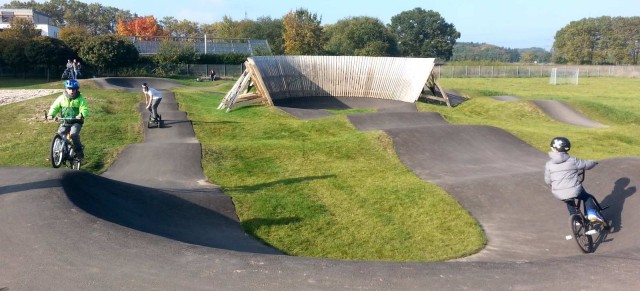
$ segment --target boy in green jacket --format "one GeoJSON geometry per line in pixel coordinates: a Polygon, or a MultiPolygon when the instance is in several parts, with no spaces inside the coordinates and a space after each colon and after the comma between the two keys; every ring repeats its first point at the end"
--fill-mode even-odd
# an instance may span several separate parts
{"type": "Polygon", "coordinates": [[[52,119],[59,113],[61,118],[75,118],[74,121],[61,123],[58,132],[64,135],[69,133],[74,145],[77,157],[81,159],[84,157],[83,146],[80,140],[80,133],[85,119],[89,115],[87,102],[80,92],[79,89],[80,86],[78,81],[74,79],[70,79],[64,83],[65,91],[54,101],[49,110],[48,114],[52,119]]]}

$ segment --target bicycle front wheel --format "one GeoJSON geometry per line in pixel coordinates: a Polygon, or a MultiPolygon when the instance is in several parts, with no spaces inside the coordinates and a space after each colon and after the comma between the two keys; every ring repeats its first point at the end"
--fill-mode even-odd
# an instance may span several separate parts
{"type": "Polygon", "coordinates": [[[59,168],[62,164],[65,158],[65,149],[64,142],[61,136],[56,134],[52,140],[50,154],[50,158],[51,164],[53,168],[59,168]]]}
{"type": "Polygon", "coordinates": [[[582,216],[578,214],[575,214],[570,217],[571,228],[575,239],[580,249],[585,253],[589,253],[593,251],[593,241],[590,235],[585,234],[588,230],[588,221],[582,216]]]}

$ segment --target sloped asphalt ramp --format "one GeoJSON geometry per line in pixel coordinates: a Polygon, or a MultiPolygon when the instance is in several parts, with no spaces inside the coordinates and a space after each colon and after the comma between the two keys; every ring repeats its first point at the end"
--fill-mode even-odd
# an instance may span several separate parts
{"type": "MultiPolygon", "coordinates": [[[[607,126],[593,120],[582,114],[564,102],[556,100],[532,100],[531,102],[546,114],[557,121],[576,126],[590,128],[605,128],[607,126]]],[[[515,96],[492,96],[492,98],[501,101],[518,101],[523,100],[519,97],[515,96]]]]}
{"type": "MultiPolygon", "coordinates": [[[[478,254],[452,262],[412,263],[349,261],[285,256],[245,235],[240,228],[230,199],[215,186],[206,182],[200,167],[200,148],[185,116],[180,113],[171,94],[166,92],[160,111],[166,121],[165,129],[145,129],[145,143],[128,146],[107,173],[101,176],[59,169],[10,167],[0,169],[0,289],[17,290],[147,290],[151,289],[174,290],[490,290],[636,290],[640,284],[640,256],[637,237],[638,223],[636,186],[640,176],[640,158],[624,158],[606,160],[588,174],[586,186],[609,208],[605,213],[613,221],[614,231],[602,239],[595,254],[582,255],[573,241],[565,241],[569,229],[565,206],[553,198],[542,183],[542,168],[547,156],[507,133],[492,127],[448,125],[439,115],[418,112],[402,104],[391,102],[389,111],[348,116],[350,120],[360,130],[384,130],[392,137],[399,156],[416,175],[441,186],[457,199],[483,226],[489,238],[489,245],[478,254]]],[[[379,107],[384,101],[372,100],[379,107]]]]}

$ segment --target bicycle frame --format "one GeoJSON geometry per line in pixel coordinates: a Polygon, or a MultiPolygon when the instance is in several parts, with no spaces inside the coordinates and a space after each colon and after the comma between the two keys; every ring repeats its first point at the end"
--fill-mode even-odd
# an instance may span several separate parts
{"type": "MultiPolygon", "coordinates": [[[[50,160],[53,168],[58,168],[62,165],[66,165],[68,160],[69,165],[72,169],[79,170],[81,166],[81,160],[76,157],[75,148],[72,140],[70,136],[70,130],[67,130],[65,134],[58,132],[54,135],[51,143],[51,147],[50,160]]],[[[66,127],[70,127],[76,119],[67,119],[61,118],[56,120],[66,127]]]]}

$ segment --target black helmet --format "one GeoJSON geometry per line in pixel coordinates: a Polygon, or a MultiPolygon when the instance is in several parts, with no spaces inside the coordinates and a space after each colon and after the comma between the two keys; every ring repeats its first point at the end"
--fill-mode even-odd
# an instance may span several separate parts
{"type": "Polygon", "coordinates": [[[559,152],[566,152],[570,150],[571,146],[570,140],[564,137],[556,137],[551,140],[550,145],[551,147],[555,149],[559,152]]]}

